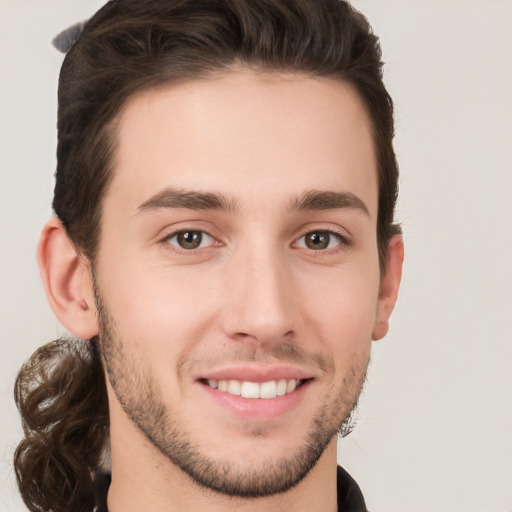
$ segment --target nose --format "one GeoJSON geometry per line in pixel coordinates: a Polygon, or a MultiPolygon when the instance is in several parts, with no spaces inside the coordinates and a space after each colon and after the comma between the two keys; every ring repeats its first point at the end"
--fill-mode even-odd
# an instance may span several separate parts
{"type": "Polygon", "coordinates": [[[242,341],[250,341],[263,345],[274,344],[293,337],[295,333],[297,313],[295,306],[296,295],[294,289],[290,266],[278,251],[266,250],[255,252],[240,254],[230,262],[230,267],[225,284],[227,299],[222,315],[223,330],[230,338],[242,341]]]}

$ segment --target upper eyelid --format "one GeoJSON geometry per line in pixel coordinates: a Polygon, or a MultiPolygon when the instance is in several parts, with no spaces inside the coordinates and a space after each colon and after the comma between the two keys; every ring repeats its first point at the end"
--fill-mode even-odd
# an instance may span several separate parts
{"type": "Polygon", "coordinates": [[[175,230],[162,237],[161,240],[163,242],[167,241],[175,237],[181,233],[190,232],[199,232],[203,234],[203,235],[207,235],[213,242],[217,243],[219,242],[218,238],[214,236],[210,233],[207,231],[203,229],[199,229],[187,228],[186,227],[181,229],[175,230]]]}
{"type": "MultiPolygon", "coordinates": [[[[327,232],[340,238],[341,243],[348,245],[352,245],[352,235],[347,229],[337,226],[336,227],[328,226],[322,225],[306,225],[301,227],[296,233],[291,242],[292,247],[300,239],[310,233],[315,232],[327,232]]],[[[164,242],[180,233],[188,231],[194,231],[203,233],[210,237],[216,242],[224,245],[224,243],[219,236],[212,234],[212,232],[216,230],[210,230],[201,226],[194,225],[195,221],[189,222],[191,223],[185,222],[183,226],[177,227],[167,227],[170,229],[162,229],[161,234],[157,236],[158,241],[164,242]]]]}
{"type": "MultiPolygon", "coordinates": [[[[330,235],[334,235],[339,241],[339,245],[343,245],[347,247],[353,244],[350,238],[339,232],[333,230],[321,229],[314,229],[307,231],[297,238],[296,238],[292,244],[292,246],[296,246],[300,240],[304,238],[307,234],[318,232],[328,233],[330,235]]],[[[322,251],[318,250],[318,252],[326,252],[322,251]]]]}
{"type": "Polygon", "coordinates": [[[316,232],[325,232],[333,234],[340,237],[344,241],[348,242],[352,239],[352,235],[347,229],[340,227],[332,227],[332,223],[330,226],[320,225],[309,225],[305,226],[299,230],[299,235],[294,239],[297,240],[309,233],[316,232]]]}
{"type": "Polygon", "coordinates": [[[183,228],[175,229],[169,232],[162,237],[165,238],[170,238],[184,232],[199,232],[207,235],[213,238],[215,238],[210,232],[204,229],[201,229],[189,227],[185,227],[183,228]]]}
{"type": "Polygon", "coordinates": [[[188,229],[184,228],[186,229],[182,229],[172,232],[164,238],[167,239],[173,238],[182,233],[192,232],[201,233],[204,235],[208,236],[209,238],[216,239],[211,234],[204,230],[194,229],[188,229]]]}
{"type": "MultiPolygon", "coordinates": [[[[189,221],[187,222],[183,222],[175,223],[179,226],[173,225],[167,226],[159,231],[155,238],[159,241],[163,241],[177,234],[188,231],[202,232],[215,239],[219,238],[212,233],[213,229],[209,229],[203,226],[198,226],[196,221],[189,221]]],[[[201,224],[205,224],[202,221],[201,224]]]]}

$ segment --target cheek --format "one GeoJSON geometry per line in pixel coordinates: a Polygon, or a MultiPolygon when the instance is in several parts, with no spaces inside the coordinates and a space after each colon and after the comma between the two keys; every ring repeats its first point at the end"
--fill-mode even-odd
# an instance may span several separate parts
{"type": "Polygon", "coordinates": [[[112,316],[116,321],[116,330],[123,343],[130,345],[132,353],[136,352],[139,356],[158,364],[169,364],[176,360],[199,341],[214,309],[215,294],[211,293],[210,286],[200,274],[191,279],[191,275],[162,265],[145,267],[136,261],[126,258],[116,266],[110,265],[108,274],[103,274],[101,285],[102,294],[112,316]]]}
{"type": "Polygon", "coordinates": [[[347,354],[367,353],[371,344],[371,336],[375,325],[378,297],[379,284],[378,267],[376,272],[370,266],[364,269],[345,268],[313,286],[308,287],[310,292],[304,295],[304,320],[306,325],[311,325],[330,353],[343,359],[347,359],[347,354]]]}

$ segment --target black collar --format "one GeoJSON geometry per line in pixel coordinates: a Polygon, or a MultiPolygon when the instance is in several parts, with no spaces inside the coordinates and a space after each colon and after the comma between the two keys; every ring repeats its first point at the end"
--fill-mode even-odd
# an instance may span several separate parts
{"type": "MultiPolygon", "coordinates": [[[[337,471],[337,490],[338,512],[367,512],[367,510],[363,496],[359,487],[355,481],[342,467],[338,466],[337,471]]],[[[104,473],[97,473],[94,478],[94,482],[96,501],[97,505],[94,512],[108,512],[106,502],[107,493],[111,480],[110,474],[104,473]]]]}

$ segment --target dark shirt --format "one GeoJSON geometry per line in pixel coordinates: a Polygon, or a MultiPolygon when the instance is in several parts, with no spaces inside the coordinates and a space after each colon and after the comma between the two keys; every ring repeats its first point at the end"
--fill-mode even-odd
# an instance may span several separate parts
{"type": "MultiPolygon", "coordinates": [[[[359,487],[353,478],[342,468],[338,465],[337,472],[337,490],[338,512],[367,512],[367,510],[363,496],[359,487]]],[[[107,493],[110,483],[110,474],[96,474],[94,478],[96,499],[97,506],[94,512],[108,512],[106,502],[107,493]]]]}
{"type": "Polygon", "coordinates": [[[362,493],[358,485],[352,477],[340,466],[337,467],[337,490],[338,512],[368,512],[365,503],[362,493]]]}

